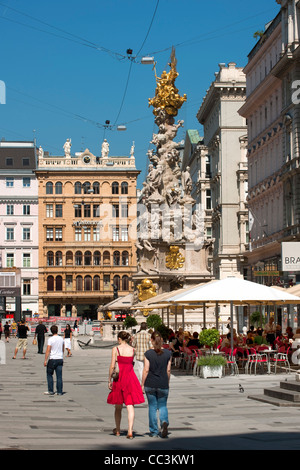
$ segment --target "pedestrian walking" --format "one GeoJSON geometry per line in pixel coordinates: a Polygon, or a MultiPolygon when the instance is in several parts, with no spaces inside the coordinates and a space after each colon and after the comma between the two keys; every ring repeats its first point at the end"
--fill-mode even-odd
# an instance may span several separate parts
{"type": "Polygon", "coordinates": [[[0,320],[0,341],[1,339],[1,338],[3,330],[2,326],[2,322],[0,320]]]}
{"type": "Polygon", "coordinates": [[[8,322],[7,320],[4,326],[4,331],[5,341],[8,342],[9,342],[10,334],[10,326],[8,322]]]}
{"type": "Polygon", "coordinates": [[[12,335],[15,339],[16,338],[17,326],[17,324],[15,320],[13,320],[13,322],[11,324],[11,329],[12,335]]]}
{"type": "Polygon", "coordinates": [[[67,357],[71,357],[72,356],[71,352],[71,348],[72,332],[71,328],[69,324],[67,324],[66,327],[64,334],[64,344],[65,348],[67,351],[67,357]]]}
{"type": "Polygon", "coordinates": [[[149,428],[151,437],[159,437],[159,432],[157,416],[157,411],[158,409],[161,429],[161,437],[164,438],[168,436],[168,424],[169,426],[167,403],[169,392],[169,384],[172,358],[171,351],[162,348],[163,342],[162,336],[157,332],[153,332],[151,336],[151,341],[154,348],[145,352],[144,367],[142,381],[142,387],[146,394],[148,402],[148,406],[149,428]]]}
{"type": "Polygon", "coordinates": [[[53,376],[55,370],[56,376],[56,385],[57,395],[63,395],[63,384],[62,371],[63,367],[64,347],[64,342],[63,338],[58,335],[58,329],[57,325],[52,325],[50,329],[53,336],[49,337],[46,351],[45,356],[44,366],[46,367],[46,374],[48,387],[48,391],[44,393],[50,396],[54,396],[54,385],[53,376]]]}
{"type": "Polygon", "coordinates": [[[145,401],[140,383],[133,369],[133,365],[134,351],[133,347],[129,345],[131,337],[129,333],[125,331],[121,331],[118,335],[118,347],[114,347],[112,351],[111,363],[109,369],[108,387],[110,391],[107,399],[107,403],[115,405],[115,423],[116,427],[113,431],[113,435],[120,436],[121,417],[123,405],[124,403],[127,408],[128,416],[128,428],[127,439],[133,439],[133,428],[135,411],[134,410],[134,405],[142,403],[145,401]],[[112,375],[117,361],[119,368],[119,375],[117,380],[112,381],[112,375]]]}
{"type": "Polygon", "coordinates": [[[134,336],[132,344],[135,350],[135,368],[136,374],[141,384],[142,379],[142,375],[144,366],[144,353],[151,348],[151,334],[147,332],[147,322],[142,322],[140,326],[140,331],[134,336]]]}
{"type": "Polygon", "coordinates": [[[42,320],[39,320],[39,322],[36,328],[35,333],[34,340],[38,339],[37,340],[38,348],[38,352],[39,354],[43,354],[43,350],[45,341],[45,335],[47,332],[48,331],[46,327],[43,323],[42,320]]]}
{"type": "Polygon", "coordinates": [[[21,321],[18,326],[18,341],[15,350],[14,355],[12,359],[15,359],[19,349],[23,349],[23,359],[26,359],[26,354],[28,342],[27,337],[29,329],[27,325],[25,324],[25,320],[21,320],[21,321]]]}

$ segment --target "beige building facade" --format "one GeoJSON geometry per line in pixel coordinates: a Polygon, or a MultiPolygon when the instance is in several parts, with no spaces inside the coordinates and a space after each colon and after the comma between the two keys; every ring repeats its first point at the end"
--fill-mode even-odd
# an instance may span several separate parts
{"type": "Polygon", "coordinates": [[[49,157],[40,147],[37,173],[39,192],[39,316],[80,317],[94,319],[102,318],[101,307],[117,296],[125,296],[132,291],[132,276],[136,269],[136,251],[135,247],[136,221],[136,181],[139,173],[136,169],[133,151],[129,157],[110,157],[107,150],[103,149],[101,157],[94,156],[89,150],[71,156],[69,138],[66,143],[64,156],[49,157]]]}

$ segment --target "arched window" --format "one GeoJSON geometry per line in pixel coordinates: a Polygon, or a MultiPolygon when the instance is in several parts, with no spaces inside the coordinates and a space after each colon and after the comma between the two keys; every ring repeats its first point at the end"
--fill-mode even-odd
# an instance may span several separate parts
{"type": "Polygon", "coordinates": [[[100,278],[97,274],[95,277],[94,275],[93,284],[93,290],[95,291],[99,291],[100,289],[100,278]]]}
{"type": "Polygon", "coordinates": [[[53,183],[51,182],[47,182],[46,185],[46,194],[53,194],[53,183]]]}
{"type": "Polygon", "coordinates": [[[90,251],[86,251],[84,254],[84,265],[86,266],[90,266],[92,263],[92,253],[90,251]]]}
{"type": "Polygon", "coordinates": [[[53,266],[54,264],[54,253],[52,251],[48,251],[50,252],[47,252],[47,266],[53,266]]]}
{"type": "Polygon", "coordinates": [[[121,185],[121,194],[128,194],[128,183],[126,182],[122,182],[121,185]]]}
{"type": "Polygon", "coordinates": [[[103,256],[103,264],[106,265],[110,265],[110,252],[108,251],[104,251],[103,256]]]}
{"type": "Polygon", "coordinates": [[[62,194],[62,183],[60,182],[56,182],[55,185],[55,194],[62,194]]]}
{"type": "Polygon", "coordinates": [[[117,182],[113,182],[112,185],[112,194],[119,194],[119,183],[117,182]]]}
{"type": "Polygon", "coordinates": [[[113,283],[115,287],[116,285],[117,290],[120,290],[120,277],[119,275],[115,275],[113,279],[113,283]]]}
{"type": "Polygon", "coordinates": [[[60,276],[56,276],[55,283],[55,290],[58,291],[62,291],[62,276],[58,275],[60,276]]]}
{"type": "Polygon", "coordinates": [[[122,277],[122,290],[124,291],[128,291],[129,289],[129,277],[126,275],[122,277]]]}
{"type": "Polygon", "coordinates": [[[62,266],[63,262],[62,264],[62,253],[61,251],[57,251],[55,255],[55,265],[58,266],[62,266]]]}
{"type": "Polygon", "coordinates": [[[94,266],[99,266],[101,262],[101,255],[99,251],[95,251],[94,254],[94,266]]]}
{"type": "Polygon", "coordinates": [[[81,182],[75,182],[74,189],[74,193],[77,194],[81,194],[82,187],[81,186],[81,182]]]}
{"type": "Polygon", "coordinates": [[[83,289],[83,281],[82,276],[77,276],[76,279],[76,290],[78,291],[82,291],[83,289]]]}
{"type": "Polygon", "coordinates": [[[129,264],[129,255],[128,251],[123,251],[122,254],[122,266],[128,266],[129,264]]]}
{"type": "Polygon", "coordinates": [[[120,264],[120,253],[119,251],[115,251],[113,254],[113,265],[115,266],[119,266],[120,264]]]}
{"type": "Polygon", "coordinates": [[[75,265],[77,266],[81,266],[82,264],[82,253],[81,251],[77,251],[75,254],[75,265]]]}
{"type": "Polygon", "coordinates": [[[84,182],[83,185],[83,192],[84,194],[88,194],[91,188],[90,182],[84,182]]]}
{"type": "Polygon", "coordinates": [[[85,276],[84,281],[84,291],[91,291],[92,289],[92,277],[88,275],[89,276],[85,276]]]}
{"type": "Polygon", "coordinates": [[[73,265],[73,253],[70,251],[69,250],[66,254],[66,264],[69,265],[73,265]]]}
{"type": "Polygon", "coordinates": [[[93,185],[93,194],[100,194],[100,186],[99,182],[94,182],[93,185]]]}
{"type": "Polygon", "coordinates": [[[48,276],[47,279],[47,291],[54,291],[54,277],[52,276],[48,276]]]}

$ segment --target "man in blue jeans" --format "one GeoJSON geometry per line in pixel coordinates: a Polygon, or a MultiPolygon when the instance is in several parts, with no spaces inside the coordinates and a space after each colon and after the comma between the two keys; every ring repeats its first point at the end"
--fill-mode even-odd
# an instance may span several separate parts
{"type": "Polygon", "coordinates": [[[53,336],[49,337],[46,351],[45,356],[44,366],[47,367],[46,372],[47,375],[48,391],[44,393],[52,397],[54,395],[53,378],[54,370],[56,374],[56,381],[57,395],[63,395],[63,386],[62,373],[64,350],[64,342],[63,338],[58,335],[58,328],[56,325],[52,325],[51,330],[53,336]]]}

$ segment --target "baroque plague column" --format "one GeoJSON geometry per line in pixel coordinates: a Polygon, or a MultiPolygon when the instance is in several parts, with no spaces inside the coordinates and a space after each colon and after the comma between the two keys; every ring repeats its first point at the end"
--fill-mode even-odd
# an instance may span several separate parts
{"type": "MultiPolygon", "coordinates": [[[[189,171],[182,172],[180,164],[179,144],[174,142],[178,129],[183,125],[183,121],[174,122],[178,111],[186,100],[186,95],[180,96],[175,84],[178,73],[176,69],[176,57],[173,49],[172,53],[169,72],[164,71],[160,78],[156,76],[156,88],[155,97],[149,100],[149,106],[153,106],[153,112],[158,131],[153,137],[151,143],[157,148],[148,152],[150,163],[148,169],[148,174],[143,186],[139,203],[137,251],[138,261],[138,273],[133,277],[136,291],[135,298],[137,302],[144,300],[150,296],[167,292],[183,287],[192,287],[197,284],[211,280],[211,275],[207,268],[207,261],[209,244],[204,237],[203,212],[191,196],[192,182],[189,171]]],[[[148,315],[149,311],[144,311],[144,316],[148,315]]]]}

